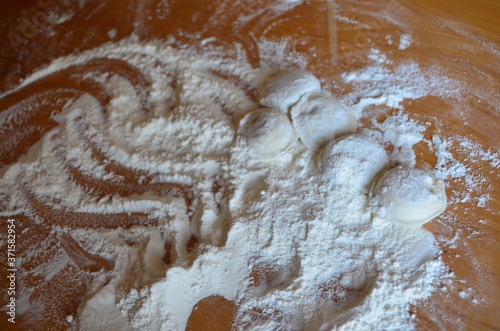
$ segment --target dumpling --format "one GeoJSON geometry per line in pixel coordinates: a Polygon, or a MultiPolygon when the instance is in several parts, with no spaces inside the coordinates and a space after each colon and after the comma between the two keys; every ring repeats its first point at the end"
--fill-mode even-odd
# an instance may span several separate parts
{"type": "Polygon", "coordinates": [[[247,114],[240,122],[238,133],[238,139],[246,148],[250,156],[261,159],[268,159],[276,157],[288,150],[298,139],[296,132],[287,116],[277,110],[268,108],[261,108],[247,114]]]}

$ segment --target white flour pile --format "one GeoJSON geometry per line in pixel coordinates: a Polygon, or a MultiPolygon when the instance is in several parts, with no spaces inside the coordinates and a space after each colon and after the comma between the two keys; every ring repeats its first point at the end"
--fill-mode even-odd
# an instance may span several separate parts
{"type": "MultiPolygon", "coordinates": [[[[220,295],[239,304],[236,319],[240,328],[248,330],[361,330],[412,329],[409,306],[430,294],[436,279],[446,272],[431,233],[418,226],[403,226],[372,212],[369,189],[372,177],[387,165],[374,162],[372,144],[360,144],[324,169],[321,151],[312,151],[291,137],[284,152],[273,158],[250,157],[243,142],[237,139],[238,121],[248,113],[260,107],[249,91],[259,90],[274,70],[252,68],[243,57],[232,59],[215,52],[200,53],[164,44],[142,44],[131,39],[61,59],[24,81],[25,85],[53,72],[100,57],[125,60],[143,73],[150,84],[149,91],[137,91],[126,77],[116,74],[88,76],[103,84],[111,97],[110,103],[103,106],[88,93],[68,104],[56,119],[59,123],[19,162],[3,170],[0,186],[11,198],[7,211],[22,210],[29,203],[16,182],[21,175],[35,196],[54,208],[105,214],[142,212],[160,221],[158,226],[135,226],[129,229],[105,230],[53,228],[57,232],[67,232],[88,251],[114,262],[114,271],[100,273],[76,315],[67,317],[74,330],[183,330],[194,305],[207,296],[220,295]],[[194,201],[188,215],[184,199],[150,192],[124,197],[117,194],[98,199],[84,190],[63,171],[57,152],[63,145],[66,161],[81,172],[105,181],[118,178],[96,162],[86,142],[81,139],[82,122],[87,128],[85,133],[110,159],[121,165],[150,174],[156,183],[176,182],[190,185],[194,201]],[[252,270],[264,265],[270,266],[276,277],[259,285],[250,277],[252,270]],[[166,265],[162,260],[165,254],[165,242],[172,243],[172,264],[166,265]],[[198,245],[190,252],[186,247],[193,233],[198,239],[198,245]],[[221,187],[216,191],[214,181],[221,187]]],[[[344,100],[359,100],[348,111],[359,120],[366,105],[380,104],[397,107],[404,98],[419,98],[433,88],[415,64],[408,64],[392,74],[374,62],[374,67],[344,75],[345,81],[361,86],[344,100]],[[414,80],[397,85],[403,73],[414,80]]],[[[415,166],[414,144],[422,140],[424,127],[400,113],[371,129],[362,129],[363,136],[396,146],[396,150],[385,158],[391,165],[415,166]]],[[[62,256],[56,269],[73,262],[66,256],[62,256]]],[[[21,298],[27,304],[31,289],[24,289],[21,298]]],[[[439,85],[437,77],[432,83],[439,85]]]]}

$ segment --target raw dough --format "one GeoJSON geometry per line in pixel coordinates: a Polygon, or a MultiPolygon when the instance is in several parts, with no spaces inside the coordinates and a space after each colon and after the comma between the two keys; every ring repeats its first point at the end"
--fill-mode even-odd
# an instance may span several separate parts
{"type": "Polygon", "coordinates": [[[247,114],[240,122],[240,126],[238,130],[238,138],[247,149],[250,155],[255,158],[266,159],[272,158],[280,155],[298,140],[297,134],[287,116],[277,110],[268,108],[261,108],[247,114]]]}
{"type": "Polygon", "coordinates": [[[321,85],[318,79],[309,72],[297,69],[281,72],[270,78],[269,80],[261,92],[260,104],[267,107],[278,109],[284,113],[288,113],[291,106],[298,102],[301,96],[309,92],[321,92],[321,85]]]}
{"type": "Polygon", "coordinates": [[[320,165],[323,171],[324,176],[331,184],[345,187],[365,193],[369,192],[371,184],[375,177],[387,168],[389,163],[389,159],[384,148],[374,139],[362,134],[353,134],[331,142],[326,146],[322,153],[320,160],[320,165]],[[353,175],[353,169],[355,169],[355,175],[353,175]]]}
{"type": "Polygon", "coordinates": [[[301,97],[299,101],[292,107],[290,112],[293,124],[301,140],[307,148],[314,151],[319,150],[327,143],[337,137],[354,132],[356,128],[356,117],[350,113],[348,108],[341,102],[323,93],[307,93],[301,97]]]}
{"type": "Polygon", "coordinates": [[[391,219],[396,222],[404,225],[417,226],[423,224],[442,213],[445,209],[446,205],[446,197],[445,188],[443,182],[436,179],[427,172],[419,169],[399,166],[391,170],[384,174],[373,190],[374,205],[377,206],[378,213],[391,219]]]}

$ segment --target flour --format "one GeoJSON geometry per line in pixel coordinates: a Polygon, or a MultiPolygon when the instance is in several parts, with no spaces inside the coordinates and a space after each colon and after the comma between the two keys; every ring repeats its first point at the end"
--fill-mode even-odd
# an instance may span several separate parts
{"type": "MultiPolygon", "coordinates": [[[[137,224],[129,228],[99,229],[53,225],[53,232],[68,232],[89,251],[114,262],[113,272],[99,271],[75,317],[67,316],[72,329],[91,330],[184,330],[192,308],[201,299],[216,294],[238,303],[236,325],[242,329],[263,330],[282,328],[293,330],[324,330],[413,329],[408,306],[430,295],[437,279],[447,271],[431,233],[422,228],[400,226],[370,210],[368,192],[372,179],[391,163],[415,166],[414,144],[422,140],[424,126],[411,119],[402,111],[362,131],[370,142],[336,154],[336,161],[321,167],[318,154],[297,143],[272,160],[253,159],[237,141],[237,120],[260,106],[251,94],[265,83],[272,68],[252,68],[244,56],[224,57],[217,51],[198,53],[190,49],[157,42],[141,43],[131,38],[89,51],[59,59],[25,80],[21,87],[70,66],[82,65],[98,57],[123,60],[143,74],[148,85],[143,91],[137,88],[137,75],[87,73],[88,77],[100,83],[111,99],[104,106],[93,95],[85,94],[67,104],[55,118],[59,123],[18,162],[2,170],[1,187],[11,198],[3,216],[32,204],[20,186],[26,185],[37,199],[54,210],[104,214],[141,212],[157,222],[154,226],[137,224]],[[68,173],[67,164],[102,183],[120,181],[127,176],[108,168],[94,156],[90,145],[96,145],[109,161],[134,170],[141,185],[181,183],[190,187],[194,199],[190,207],[182,196],[152,189],[130,195],[105,191],[98,194],[68,173]],[[272,279],[259,281],[259,272],[264,266],[275,271],[272,279]],[[380,144],[390,143],[400,149],[388,158],[380,144]],[[165,243],[171,243],[171,261],[164,263],[165,243]],[[187,248],[193,234],[199,239],[196,247],[187,248]],[[373,144],[378,146],[381,155],[373,156],[373,144]],[[221,188],[214,190],[215,181],[221,188]]],[[[385,57],[378,53],[372,66],[342,75],[356,89],[344,99],[359,119],[366,106],[383,104],[403,110],[402,101],[435,92],[442,95],[454,92],[458,84],[451,84],[451,90],[438,89],[447,78],[425,75],[417,64],[409,62],[391,71],[385,67],[385,57]]],[[[432,140],[437,152],[436,176],[444,180],[453,174],[467,177],[468,171],[446,151],[447,143],[436,135],[432,140]]],[[[270,52],[274,58],[263,56],[261,64],[277,62],[275,50],[270,52]]],[[[58,266],[72,262],[63,254],[58,266]]],[[[53,271],[39,270],[49,281],[53,271]]],[[[294,63],[283,55],[281,65],[294,63]]],[[[36,210],[24,210],[39,220],[36,210]]],[[[26,302],[33,289],[23,293],[26,302]]]]}
{"type": "Polygon", "coordinates": [[[407,114],[400,112],[398,114],[389,116],[381,123],[379,123],[375,120],[372,121],[373,126],[381,131],[380,139],[385,143],[389,143],[393,145],[394,149],[390,154],[390,160],[392,164],[403,164],[411,167],[415,166],[415,160],[416,158],[413,146],[424,139],[423,132],[426,127],[409,118],[407,114]]]}
{"type": "Polygon", "coordinates": [[[408,34],[402,34],[400,37],[400,39],[398,49],[400,50],[404,50],[410,46],[412,41],[411,36],[408,34]]]}
{"type": "Polygon", "coordinates": [[[459,82],[438,72],[434,72],[430,69],[420,68],[416,62],[408,61],[397,65],[394,69],[390,69],[387,64],[385,58],[380,56],[379,52],[372,50],[372,59],[374,64],[356,71],[342,73],[342,77],[346,83],[351,83],[358,87],[355,91],[345,96],[345,102],[353,105],[360,115],[365,106],[374,105],[386,105],[389,107],[402,109],[401,102],[405,99],[416,99],[428,95],[435,95],[444,97],[457,96],[461,88],[459,82]]]}

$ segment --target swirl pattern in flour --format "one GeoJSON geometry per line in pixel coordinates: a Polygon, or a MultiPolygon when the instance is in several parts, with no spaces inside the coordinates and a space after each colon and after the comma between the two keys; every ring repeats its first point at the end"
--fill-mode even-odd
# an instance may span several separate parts
{"type": "MultiPolygon", "coordinates": [[[[34,227],[41,227],[49,238],[40,240],[42,246],[47,247],[57,242],[65,261],[54,261],[59,255],[45,256],[38,247],[26,247],[24,253],[35,266],[34,274],[53,261],[63,271],[65,265],[92,263],[71,237],[71,229],[118,229],[122,231],[137,226],[157,228],[169,218],[179,219],[178,229],[162,230],[161,239],[169,250],[165,254],[171,264],[178,258],[184,258],[199,240],[199,205],[210,204],[215,214],[219,214],[220,202],[216,202],[214,194],[222,190],[216,167],[227,163],[228,148],[234,140],[233,117],[254,107],[252,81],[244,81],[245,75],[256,75],[249,66],[234,67],[229,60],[196,59],[187,52],[178,52],[169,47],[122,43],[58,60],[27,79],[18,88],[3,95],[0,101],[1,117],[0,132],[4,138],[0,143],[0,152],[2,168],[2,196],[8,198],[2,204],[2,214],[23,218],[23,225],[31,233],[34,227]],[[208,184],[213,194],[199,197],[208,184]],[[241,80],[233,83],[234,76],[241,80]],[[73,251],[76,246],[80,254],[73,251]],[[227,71],[237,69],[236,73],[227,71]]],[[[28,307],[38,304],[43,312],[49,308],[42,295],[34,299],[37,289],[60,274],[52,271],[43,282],[30,282],[30,273],[24,274],[20,284],[28,291],[21,299],[28,307]]],[[[109,269],[113,256],[103,259],[94,257],[109,269]]],[[[47,323],[66,324],[60,317],[47,323]]],[[[83,299],[82,292],[73,300],[75,304],[83,299]]],[[[59,300],[69,292],[58,287],[62,292],[59,300]]]]}
{"type": "MultiPolygon", "coordinates": [[[[0,101],[0,134],[9,138],[0,142],[2,215],[18,219],[20,230],[31,239],[23,242],[20,285],[21,319],[25,326],[41,325],[48,328],[95,330],[113,329],[182,330],[188,325],[193,307],[207,298],[225,301],[235,327],[242,329],[344,329],[373,326],[380,329],[396,326],[409,327],[408,302],[426,297],[443,264],[436,257],[433,235],[425,230],[396,227],[386,220],[371,216],[365,193],[323,176],[317,164],[317,154],[298,143],[274,160],[250,159],[236,139],[237,123],[247,113],[258,108],[257,91],[271,73],[270,69],[255,69],[242,58],[235,59],[210,52],[199,54],[186,48],[157,43],[143,43],[127,40],[57,60],[24,81],[18,88],[3,95],[0,101]]],[[[346,176],[363,176],[355,166],[346,176]]]]}

